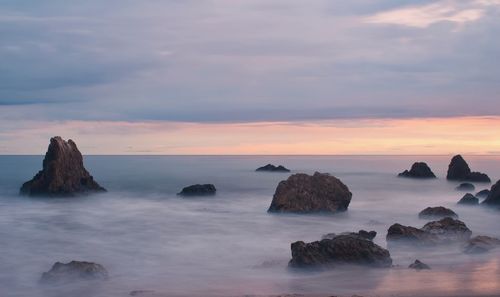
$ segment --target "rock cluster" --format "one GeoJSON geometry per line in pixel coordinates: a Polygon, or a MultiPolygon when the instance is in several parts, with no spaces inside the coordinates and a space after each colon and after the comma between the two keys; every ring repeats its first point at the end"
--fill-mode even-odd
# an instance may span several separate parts
{"type": "Polygon", "coordinates": [[[48,283],[66,282],[70,281],[87,280],[106,280],[108,277],[108,273],[106,269],[101,265],[96,263],[88,262],[76,261],[72,261],[65,264],[64,263],[56,262],[48,272],[44,272],[41,278],[41,282],[48,283]]]}
{"type": "Polygon", "coordinates": [[[267,164],[267,165],[257,168],[256,171],[260,171],[275,172],[290,172],[290,170],[281,165],[276,166],[272,164],[267,164]]]}
{"type": "Polygon", "coordinates": [[[493,185],[488,196],[487,197],[483,202],[483,204],[491,206],[500,207],[500,180],[494,185],[493,185]]]}
{"type": "Polygon", "coordinates": [[[424,219],[439,219],[447,217],[458,218],[458,216],[455,212],[450,209],[440,206],[438,207],[429,207],[423,210],[419,213],[419,218],[424,219]]]}
{"type": "Polygon", "coordinates": [[[452,159],[449,165],[447,176],[448,180],[460,181],[479,182],[487,182],[487,183],[491,182],[490,178],[486,174],[478,172],[472,172],[467,163],[461,155],[455,155],[452,159]]]}
{"type": "Polygon", "coordinates": [[[398,175],[399,177],[418,178],[423,178],[421,179],[430,178],[436,178],[436,176],[435,175],[427,164],[423,162],[417,162],[412,165],[412,166],[410,170],[406,170],[398,175]]]}
{"type": "Polygon", "coordinates": [[[469,193],[467,193],[459,200],[457,204],[464,205],[478,205],[479,203],[479,199],[473,195],[469,193]]]}
{"type": "Polygon", "coordinates": [[[19,192],[24,195],[35,196],[72,196],[76,194],[83,194],[95,192],[102,192],[107,191],[97,183],[85,168],[83,164],[83,158],[75,143],[71,139],[66,141],[58,136],[50,139],[50,143],[46,154],[43,161],[43,169],[36,174],[33,179],[24,183],[19,192]]]}
{"type": "Polygon", "coordinates": [[[216,189],[214,185],[212,184],[197,184],[189,186],[183,188],[178,194],[178,195],[183,196],[206,196],[215,195],[216,193],[216,189]]]}

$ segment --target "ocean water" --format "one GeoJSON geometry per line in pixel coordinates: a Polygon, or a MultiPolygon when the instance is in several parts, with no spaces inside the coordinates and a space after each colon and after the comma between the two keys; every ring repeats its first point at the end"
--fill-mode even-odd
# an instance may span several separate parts
{"type": "MultiPolygon", "coordinates": [[[[460,207],[455,204],[465,193],[455,191],[457,183],[447,182],[444,177],[451,156],[158,156],[85,156],[85,165],[98,182],[109,190],[105,194],[65,199],[37,199],[18,196],[19,187],[40,169],[43,156],[0,156],[0,296],[128,296],[132,290],[152,290],[170,295],[227,296],[233,295],[298,293],[303,294],[342,294],[443,296],[500,295],[500,250],[481,255],[464,255],[459,246],[445,246],[438,249],[389,249],[396,267],[389,269],[373,269],[361,267],[343,267],[325,271],[299,272],[286,268],[290,257],[290,243],[298,240],[313,241],[327,233],[363,230],[378,231],[375,242],[386,248],[385,236],[389,226],[396,222],[421,228],[426,222],[417,218],[418,212],[429,206],[443,206],[452,208],[476,235],[500,236],[500,212],[480,207],[460,207]],[[339,178],[353,191],[353,199],[346,213],[334,215],[279,215],[266,212],[277,184],[288,177],[288,173],[256,173],[254,169],[268,163],[283,164],[295,173],[329,172],[339,178]],[[72,260],[86,260],[102,264],[110,272],[110,280],[103,282],[87,282],[57,286],[40,285],[38,281],[42,272],[47,271],[55,261],[67,262],[72,260]],[[396,174],[408,168],[415,161],[426,161],[438,176],[438,180],[416,180],[397,178],[396,174]],[[183,198],[175,195],[181,188],[194,183],[214,183],[218,191],[215,197],[183,198]],[[416,272],[406,267],[417,258],[431,266],[433,270],[416,272]]],[[[500,157],[476,157],[465,157],[473,169],[488,173],[496,182],[500,177],[500,157]]],[[[476,191],[491,187],[478,184],[476,191]]]]}

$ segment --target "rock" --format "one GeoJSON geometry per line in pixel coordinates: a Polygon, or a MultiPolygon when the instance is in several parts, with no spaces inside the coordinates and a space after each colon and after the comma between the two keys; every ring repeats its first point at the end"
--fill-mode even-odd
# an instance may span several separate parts
{"type": "Polygon", "coordinates": [[[415,262],[410,265],[409,266],[410,269],[421,270],[426,270],[431,269],[430,266],[429,266],[426,264],[417,259],[415,262]]]}
{"type": "Polygon", "coordinates": [[[402,224],[393,224],[388,230],[387,234],[386,239],[389,243],[416,245],[423,246],[428,246],[438,244],[439,240],[435,235],[430,234],[430,233],[414,227],[401,225],[402,224]]]}
{"type": "Polygon", "coordinates": [[[464,248],[464,252],[469,254],[482,253],[487,252],[493,249],[500,247],[500,239],[495,238],[487,236],[476,236],[468,241],[464,248]]]}
{"type": "Polygon", "coordinates": [[[417,162],[412,165],[412,166],[410,170],[406,170],[398,175],[399,177],[418,178],[436,178],[435,174],[432,171],[426,163],[422,162],[417,162]]]}
{"type": "Polygon", "coordinates": [[[478,182],[491,182],[490,178],[486,174],[478,172],[472,172],[467,163],[461,155],[455,155],[452,159],[449,165],[447,176],[447,180],[463,181],[478,182]]]}
{"type": "Polygon", "coordinates": [[[456,187],[456,190],[461,191],[473,191],[475,190],[475,186],[473,184],[469,183],[461,183],[460,185],[456,187]]]}
{"type": "Polygon", "coordinates": [[[467,240],[471,237],[472,231],[468,228],[464,222],[448,217],[446,217],[438,221],[430,222],[425,225],[422,230],[431,234],[438,236],[439,240],[445,242],[458,242],[467,240]]]}
{"type": "Polygon", "coordinates": [[[376,231],[369,231],[361,230],[356,233],[357,232],[345,232],[340,234],[330,233],[327,234],[322,236],[322,239],[332,239],[340,235],[345,235],[358,236],[364,239],[372,240],[376,237],[377,233],[376,231]]]}
{"type": "Polygon", "coordinates": [[[348,187],[335,177],[327,174],[315,172],[314,175],[300,174],[291,175],[286,181],[281,181],[276,190],[268,212],[293,212],[298,213],[327,212],[332,213],[346,211],[352,198],[352,194],[349,190],[348,187]]]}
{"type": "Polygon", "coordinates": [[[216,189],[214,185],[212,184],[197,184],[189,186],[183,188],[178,194],[178,195],[183,196],[204,196],[215,195],[216,193],[216,189]]]}
{"type": "Polygon", "coordinates": [[[419,213],[419,218],[424,219],[439,219],[447,217],[458,218],[458,216],[455,212],[450,209],[440,206],[438,207],[429,207],[423,210],[419,213]]]}
{"type": "Polygon", "coordinates": [[[476,197],[479,198],[487,198],[490,193],[490,190],[486,189],[485,189],[483,190],[482,190],[475,194],[476,197]]]}
{"type": "Polygon", "coordinates": [[[275,172],[290,172],[290,170],[281,165],[276,166],[271,164],[267,164],[267,165],[257,168],[256,171],[260,171],[275,172]]]}
{"type": "Polygon", "coordinates": [[[486,205],[491,206],[500,207],[500,180],[494,185],[493,185],[488,196],[482,203],[486,205]]]}
{"type": "Polygon", "coordinates": [[[153,296],[155,292],[154,290],[134,290],[129,293],[130,296],[153,296]]]}
{"type": "Polygon", "coordinates": [[[106,269],[101,265],[96,263],[88,262],[74,261],[65,264],[64,263],[56,262],[48,272],[44,272],[41,278],[41,282],[48,283],[63,282],[83,280],[106,280],[108,277],[108,273],[106,269]]]}
{"type": "Polygon", "coordinates": [[[340,235],[330,239],[325,239],[310,243],[306,243],[299,241],[291,244],[292,258],[289,264],[292,267],[306,268],[307,267],[330,267],[339,264],[348,264],[365,265],[375,267],[391,267],[392,261],[389,251],[377,245],[371,241],[355,235],[340,235]]]}
{"type": "Polygon", "coordinates": [[[61,137],[57,136],[50,139],[48,150],[43,161],[43,169],[36,174],[33,179],[24,183],[19,192],[24,195],[35,196],[73,196],[76,194],[86,194],[94,192],[102,192],[107,191],[97,183],[85,168],[83,164],[83,158],[75,143],[71,139],[65,142],[61,137]]]}
{"type": "Polygon", "coordinates": [[[467,193],[459,200],[457,204],[462,205],[478,205],[480,200],[473,195],[469,193],[467,193]]]}

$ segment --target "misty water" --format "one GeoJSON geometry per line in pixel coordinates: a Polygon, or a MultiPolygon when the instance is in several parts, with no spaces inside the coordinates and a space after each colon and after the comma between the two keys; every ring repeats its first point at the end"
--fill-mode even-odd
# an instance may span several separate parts
{"type": "MultiPolygon", "coordinates": [[[[229,295],[297,293],[356,294],[376,294],[463,295],[500,294],[500,250],[478,255],[465,255],[459,246],[446,246],[436,249],[390,249],[395,267],[388,269],[349,267],[313,272],[299,272],[286,268],[291,256],[289,244],[300,239],[307,242],[320,239],[323,234],[365,229],[377,231],[376,243],[386,248],[385,236],[390,225],[396,223],[421,227],[427,222],[417,218],[418,212],[429,206],[443,206],[452,208],[476,235],[500,236],[500,212],[480,207],[460,207],[455,204],[465,193],[455,191],[457,183],[447,182],[444,177],[450,157],[316,156],[312,157],[282,156],[199,156],[85,156],[85,165],[98,182],[109,190],[106,194],[66,199],[36,199],[18,196],[19,187],[40,169],[43,156],[0,156],[0,296],[127,296],[131,290],[153,290],[174,295],[229,295]],[[348,212],[335,215],[280,215],[267,213],[275,188],[289,173],[257,173],[254,169],[267,163],[282,164],[298,173],[328,172],[340,178],[354,194],[348,212]],[[72,260],[92,261],[102,264],[110,272],[110,279],[103,282],[84,282],[72,285],[50,286],[38,284],[41,273],[48,270],[55,261],[68,262],[72,260]],[[397,178],[397,173],[409,168],[414,161],[426,161],[438,176],[438,180],[417,180],[397,178]],[[215,197],[183,198],[176,195],[182,187],[197,183],[214,183],[218,191],[215,197]],[[417,258],[431,266],[433,270],[417,272],[406,267],[417,258]]],[[[466,157],[473,170],[487,172],[495,182],[500,176],[500,157],[466,157]]],[[[492,185],[477,184],[476,192],[492,185]]]]}

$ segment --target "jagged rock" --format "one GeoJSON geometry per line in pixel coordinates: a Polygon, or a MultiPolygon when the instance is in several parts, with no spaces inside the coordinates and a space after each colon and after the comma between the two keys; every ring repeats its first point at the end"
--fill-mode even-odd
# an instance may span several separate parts
{"type": "Polygon", "coordinates": [[[302,268],[309,267],[330,267],[339,264],[349,264],[364,265],[376,267],[391,267],[392,261],[389,251],[377,245],[370,240],[361,237],[357,235],[340,235],[330,239],[325,239],[310,243],[306,243],[299,241],[291,244],[292,258],[289,264],[292,267],[298,267],[302,268]]]}
{"type": "Polygon", "coordinates": [[[215,195],[216,193],[216,189],[214,185],[212,184],[195,184],[197,185],[193,185],[185,187],[178,193],[178,195],[183,196],[206,196],[215,195]]]}
{"type": "Polygon", "coordinates": [[[83,164],[83,158],[75,143],[71,139],[65,142],[61,137],[57,136],[50,139],[48,150],[43,161],[43,169],[36,174],[33,179],[24,183],[19,192],[24,195],[35,196],[72,196],[76,194],[85,194],[95,192],[102,192],[107,191],[97,183],[85,168],[83,164]]]}
{"type": "Polygon", "coordinates": [[[267,164],[267,165],[257,168],[256,171],[260,171],[275,172],[290,172],[290,170],[281,165],[276,166],[271,164],[267,164]]]}
{"type": "Polygon", "coordinates": [[[274,194],[272,202],[268,211],[271,212],[292,212],[299,213],[322,212],[329,212],[333,213],[337,212],[346,211],[351,200],[352,195],[347,186],[335,177],[328,174],[315,172],[314,175],[300,174],[295,174],[291,176],[285,181],[280,182],[274,194]]]}
{"type": "Polygon", "coordinates": [[[96,263],[88,262],[76,261],[72,261],[65,264],[64,263],[56,262],[48,272],[44,272],[41,278],[41,282],[47,283],[75,281],[82,280],[106,280],[108,277],[108,273],[106,269],[101,265],[96,263]]]}
{"type": "Polygon", "coordinates": [[[478,182],[487,182],[487,183],[491,182],[490,178],[486,174],[478,172],[472,172],[467,163],[461,155],[455,155],[452,159],[449,165],[447,176],[447,180],[463,181],[478,182]]]}
{"type": "Polygon", "coordinates": [[[482,203],[486,205],[498,207],[500,207],[500,180],[494,185],[493,185],[488,196],[482,203]]]}
{"type": "Polygon", "coordinates": [[[475,237],[470,239],[467,243],[464,248],[464,252],[470,254],[487,252],[493,249],[500,247],[500,239],[495,238],[487,236],[477,236],[475,237]]]}
{"type": "Polygon", "coordinates": [[[467,193],[459,200],[457,204],[464,205],[478,205],[480,200],[473,195],[469,193],[467,193]]]}
{"type": "Polygon", "coordinates": [[[424,219],[439,219],[447,217],[458,218],[458,216],[455,212],[450,209],[440,206],[438,207],[429,207],[423,210],[419,213],[419,218],[424,219]]]}
{"type": "Polygon", "coordinates": [[[376,237],[377,233],[376,231],[369,231],[361,230],[357,232],[345,232],[340,234],[330,233],[327,234],[322,236],[322,239],[332,239],[340,235],[345,235],[358,236],[364,239],[372,240],[376,237]]]}
{"type": "Polygon", "coordinates": [[[418,178],[436,178],[435,174],[432,171],[426,163],[422,162],[417,162],[412,165],[412,166],[410,170],[406,170],[398,175],[399,177],[418,178]]]}
{"type": "Polygon", "coordinates": [[[417,259],[415,262],[410,265],[409,266],[410,269],[421,270],[426,270],[431,269],[430,266],[429,266],[426,264],[417,259]]]}
{"type": "Polygon", "coordinates": [[[456,190],[461,191],[473,191],[475,190],[475,186],[473,184],[469,183],[461,183],[460,185],[456,187],[456,190]]]}
{"type": "Polygon", "coordinates": [[[475,194],[476,197],[479,198],[487,198],[490,193],[490,190],[489,189],[485,189],[483,190],[482,190],[475,194]]]}

